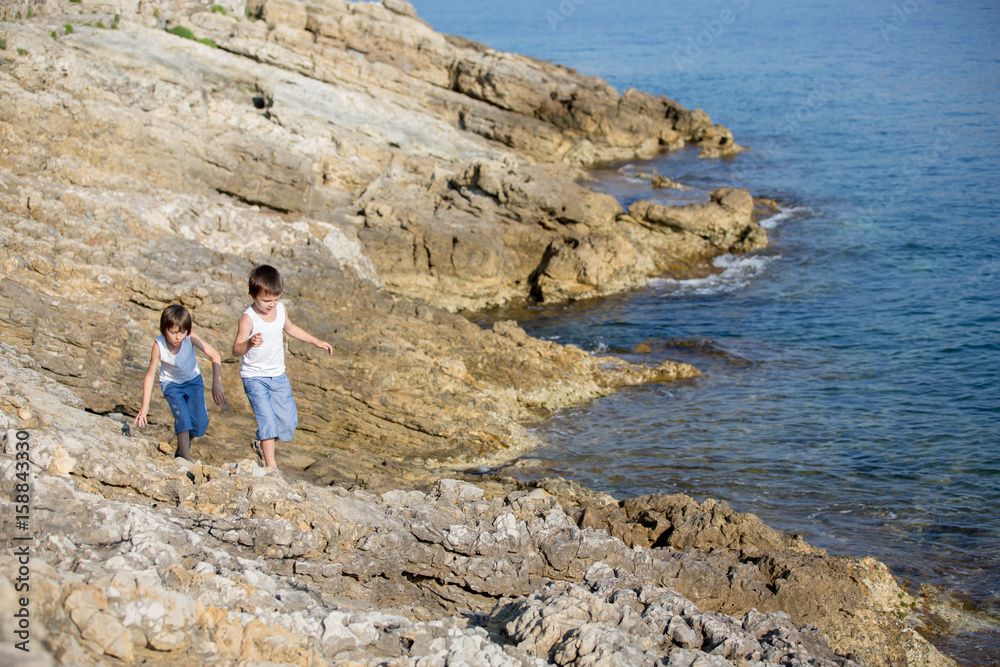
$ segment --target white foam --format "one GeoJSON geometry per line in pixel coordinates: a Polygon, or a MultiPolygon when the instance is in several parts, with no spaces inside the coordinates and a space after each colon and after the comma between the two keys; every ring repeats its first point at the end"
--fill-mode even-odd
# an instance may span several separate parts
{"type": "Polygon", "coordinates": [[[779,258],[781,255],[751,255],[753,256],[725,254],[715,258],[712,264],[723,271],[703,278],[682,280],[663,278],[654,279],[649,283],[655,287],[659,287],[673,296],[703,296],[729,293],[744,288],[749,285],[753,278],[762,273],[770,263],[779,258]]]}
{"type": "Polygon", "coordinates": [[[762,228],[771,229],[775,228],[782,223],[797,217],[811,212],[809,208],[800,206],[795,206],[785,209],[781,209],[778,213],[763,220],[759,223],[762,228]]]}

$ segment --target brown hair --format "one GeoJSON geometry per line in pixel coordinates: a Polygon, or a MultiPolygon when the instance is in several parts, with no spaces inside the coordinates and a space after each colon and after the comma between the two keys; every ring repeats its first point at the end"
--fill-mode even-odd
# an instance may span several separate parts
{"type": "Polygon", "coordinates": [[[283,285],[280,273],[274,267],[264,264],[258,266],[251,271],[248,280],[250,297],[255,298],[261,294],[276,296],[281,296],[283,289],[283,285]]]}
{"type": "Polygon", "coordinates": [[[181,331],[190,333],[193,323],[193,319],[191,313],[185,306],[177,304],[173,304],[162,310],[160,321],[160,333],[165,336],[167,331],[175,326],[181,331]]]}

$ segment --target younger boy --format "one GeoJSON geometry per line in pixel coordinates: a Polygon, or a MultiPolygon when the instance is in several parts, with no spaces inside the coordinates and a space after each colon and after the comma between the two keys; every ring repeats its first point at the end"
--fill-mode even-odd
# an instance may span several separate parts
{"type": "Polygon", "coordinates": [[[173,304],[162,311],[160,321],[160,334],[152,346],[150,362],[144,378],[142,406],[133,423],[140,427],[146,425],[154,375],[159,364],[159,379],[161,390],[174,416],[177,447],[175,455],[191,461],[190,447],[192,438],[204,436],[209,421],[204,396],[204,386],[194,349],[199,348],[211,359],[213,367],[212,395],[216,404],[221,405],[226,402],[221,379],[221,354],[192,331],[193,319],[189,310],[181,305],[173,304]]]}
{"type": "Polygon", "coordinates": [[[293,338],[312,344],[332,354],[332,345],[316,338],[290,322],[279,299],[284,289],[280,273],[271,265],[260,265],[250,272],[248,281],[251,304],[241,315],[232,351],[234,356],[242,358],[241,375],[246,393],[254,413],[258,427],[252,446],[260,464],[275,467],[275,440],[291,441],[298,423],[297,413],[284,363],[283,331],[293,338]]]}

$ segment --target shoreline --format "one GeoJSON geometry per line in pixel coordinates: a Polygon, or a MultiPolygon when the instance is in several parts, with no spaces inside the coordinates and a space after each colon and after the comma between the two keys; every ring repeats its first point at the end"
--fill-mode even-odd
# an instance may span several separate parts
{"type": "MultiPolygon", "coordinates": [[[[818,665],[858,665],[853,650],[870,664],[952,664],[911,631],[909,612],[916,602],[900,589],[877,560],[835,557],[712,500],[699,504],[684,496],[652,496],[618,502],[563,480],[544,480],[514,489],[442,479],[426,490],[398,488],[377,494],[357,486],[316,486],[258,467],[248,459],[219,466],[175,461],[159,454],[144,435],[124,435],[117,419],[87,413],[75,394],[41,375],[31,360],[3,344],[0,353],[3,427],[26,438],[5,437],[0,475],[14,471],[14,443],[30,440],[36,465],[25,526],[60,538],[36,543],[27,572],[44,597],[32,597],[35,621],[45,624],[43,657],[50,653],[81,665],[100,664],[103,656],[176,665],[178,650],[223,664],[251,658],[296,665],[304,658],[379,664],[389,656],[408,662],[426,655],[427,646],[401,639],[431,633],[444,622],[451,640],[437,647],[456,661],[476,661],[466,651],[506,654],[512,667],[574,645],[575,630],[616,634],[617,641],[574,649],[580,657],[620,654],[632,664],[654,664],[653,637],[670,638],[669,653],[695,660],[711,651],[736,663],[750,656],[808,655],[818,665]],[[560,618],[555,609],[577,609],[581,599],[600,606],[629,598],[630,590],[647,614],[668,614],[664,622],[621,623],[623,610],[582,623],[576,614],[560,618]],[[771,611],[777,605],[805,618],[793,625],[788,614],[771,611]],[[231,610],[226,590],[245,591],[231,610]],[[799,624],[811,620],[824,624],[824,634],[799,624]],[[776,627],[783,628],[781,644],[768,639],[776,627]],[[564,638],[538,643],[537,632],[564,638]],[[533,622],[540,605],[547,622],[533,622]],[[106,519],[96,528],[91,518],[96,513],[106,519]],[[130,613],[136,602],[149,611],[130,613]]],[[[2,553],[0,572],[10,582],[16,575],[17,557],[2,553]]]]}
{"type": "MultiPolygon", "coordinates": [[[[254,3],[249,16],[153,2],[103,30],[71,2],[33,2],[33,16],[0,26],[4,46],[0,85],[12,103],[0,112],[0,217],[7,279],[0,284],[0,330],[5,337],[2,417],[8,430],[30,432],[41,453],[34,470],[46,533],[58,536],[33,561],[50,600],[35,613],[46,623],[48,650],[61,659],[97,664],[104,656],[167,661],[190,647],[228,660],[319,661],[342,655],[417,658],[425,644],[375,645],[401,628],[437,640],[435,621],[449,625],[454,656],[465,641],[528,663],[551,650],[513,629],[542,605],[586,597],[623,615],[626,590],[665,599],[667,586],[688,592],[689,600],[671,599],[671,645],[696,657],[727,642],[727,656],[763,650],[764,624],[797,638],[807,623],[821,622],[843,665],[855,649],[875,664],[910,664],[902,645],[928,664],[950,664],[911,632],[915,622],[884,566],[870,559],[835,559],[722,504],[658,497],[646,500],[659,528],[651,532],[629,504],[615,505],[591,491],[547,481],[551,491],[449,481],[430,464],[460,467],[518,449],[525,435],[518,421],[536,409],[558,410],[634,384],[690,377],[696,369],[681,364],[639,365],[532,338],[511,321],[484,330],[451,311],[529,296],[557,302],[620,292],[651,275],[689,270],[727,251],[744,252],[767,245],[750,192],[719,187],[708,201],[674,208],[645,200],[622,210],[611,197],[585,189],[570,177],[581,165],[696,145],[709,157],[739,152],[732,135],[702,112],[636,91],[618,92],[593,77],[432,32],[405,2],[303,4],[289,0],[254,3]],[[224,362],[223,380],[233,404],[211,412],[211,432],[193,450],[205,463],[187,467],[161,456],[170,414],[155,400],[146,434],[124,436],[157,313],[169,302],[182,301],[194,311],[200,334],[221,349],[232,331],[249,267],[262,260],[282,265],[295,320],[334,345],[332,360],[290,344],[288,362],[302,419],[297,439],[277,457],[306,482],[268,475],[245,460],[252,418],[241,398],[234,362],[224,362]],[[177,613],[135,623],[128,610],[142,602],[143,591],[177,613]],[[755,559],[766,558],[809,583],[782,583],[755,559]],[[89,502],[104,512],[95,542],[83,517],[89,502]],[[486,617],[478,633],[456,620],[463,608],[486,617]],[[180,24],[217,47],[166,33],[180,24]],[[236,585],[249,593],[236,603],[217,592],[236,585]],[[503,648],[487,639],[486,626],[509,637],[503,648]],[[380,608],[405,621],[379,625],[380,608]],[[726,624],[715,644],[711,620],[726,624]],[[859,638],[857,622],[878,629],[859,638]]],[[[598,633],[623,633],[622,651],[653,652],[645,629],[602,626],[598,633]]],[[[835,661],[826,640],[808,635],[794,646],[835,661]]],[[[562,650],[588,654],[567,625],[562,650]]],[[[9,583],[18,563],[5,551],[0,566],[9,583]]],[[[8,476],[16,465],[9,437],[1,464],[8,476]]]]}
{"type": "MultiPolygon", "coordinates": [[[[834,554],[860,558],[872,556],[887,564],[907,591],[918,599],[928,636],[939,649],[964,664],[977,664],[984,652],[979,649],[985,643],[991,647],[996,640],[1000,626],[984,602],[983,593],[989,591],[980,585],[977,596],[974,588],[959,586],[961,580],[951,580],[963,562],[973,565],[976,561],[966,552],[966,561],[960,558],[941,562],[945,573],[916,575],[903,553],[893,559],[887,551],[876,552],[863,541],[855,540],[851,548],[809,537],[807,532],[782,522],[773,515],[781,513],[775,509],[766,524],[789,533],[804,533],[807,541],[834,554]]],[[[527,484],[535,477],[567,479],[574,483],[584,484],[598,493],[608,494],[619,502],[626,502],[640,495],[677,493],[704,499],[725,497],[718,489],[710,490],[672,486],[654,489],[648,484],[626,491],[620,488],[623,484],[603,480],[604,484],[594,484],[595,473],[576,475],[569,471],[570,460],[587,461],[592,450],[585,449],[561,460],[558,456],[529,458],[525,466],[519,466],[517,461],[493,473],[527,484]]],[[[630,300],[628,292],[613,296],[599,298],[590,303],[533,307],[524,319],[517,318],[517,311],[503,311],[503,316],[519,320],[526,330],[547,340],[564,341],[568,339],[593,352],[594,347],[581,344],[578,338],[571,335],[565,338],[550,335],[553,326],[544,322],[550,318],[571,328],[591,319],[600,320],[600,315],[588,315],[588,310],[618,312],[623,308],[615,299],[630,300]],[[533,319],[542,321],[542,335],[533,324],[533,319]]],[[[645,343],[630,348],[601,343],[601,354],[617,354],[640,364],[644,354],[635,354],[645,343]]],[[[798,204],[777,212],[772,219],[785,220],[787,216],[809,210],[808,205],[798,204]]],[[[696,356],[675,356],[670,358],[682,360],[708,373],[696,356]]],[[[727,497],[741,511],[757,513],[752,503],[744,502],[739,505],[727,497]]],[[[653,286],[636,287],[636,295],[646,291],[659,292],[653,286]]],[[[576,418],[585,418],[587,406],[574,406],[583,413],[576,418]]],[[[712,346],[716,354],[732,354],[712,346]]],[[[773,229],[768,220],[761,220],[761,225],[773,229]]],[[[781,252],[780,246],[773,246],[768,251],[781,252]]],[[[685,339],[669,339],[670,343],[682,343],[685,339]]],[[[550,415],[548,419],[559,420],[559,415],[550,415]]],[[[608,428],[606,421],[602,421],[600,428],[608,428]]],[[[558,442],[566,446],[568,441],[564,438],[558,442]]],[[[671,353],[661,351],[660,358],[671,353]]]]}

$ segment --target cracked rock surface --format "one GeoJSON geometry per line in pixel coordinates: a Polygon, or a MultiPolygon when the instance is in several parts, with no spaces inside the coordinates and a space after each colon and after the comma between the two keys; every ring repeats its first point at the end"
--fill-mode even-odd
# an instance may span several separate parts
{"type": "MultiPolygon", "coordinates": [[[[626,507],[644,505],[691,545],[684,548],[641,546],[634,531],[631,546],[603,528],[580,526],[623,510],[619,502],[578,492],[591,506],[584,512],[539,486],[496,492],[461,480],[444,478],[424,490],[400,488],[377,493],[355,487],[313,485],[244,459],[219,466],[164,457],[147,437],[123,435],[119,421],[84,411],[79,397],[41,374],[31,359],[0,343],[0,426],[5,433],[0,461],[0,522],[6,535],[30,536],[28,564],[11,548],[0,553],[0,598],[5,609],[16,608],[18,581],[30,583],[33,647],[59,664],[100,665],[111,659],[144,664],[581,665],[860,665],[950,664],[895,614],[900,589],[877,560],[835,558],[714,502],[698,505],[682,495],[634,499],[626,507]],[[719,535],[737,535],[741,546],[737,551],[718,547],[719,535]],[[28,494],[26,517],[15,522],[17,494],[28,494]]],[[[6,648],[13,645],[13,625],[6,614],[0,630],[6,648]]]]}
{"type": "Polygon", "coordinates": [[[877,560],[832,557],[720,503],[666,495],[618,501],[557,479],[522,485],[475,471],[514,458],[537,442],[525,425],[542,415],[637,383],[683,381],[699,371],[661,357],[639,365],[530,337],[511,320],[480,327],[455,312],[535,299],[556,302],[624,291],[658,275],[698,275],[721,253],[759,250],[768,240],[756,221],[765,205],[746,191],[718,188],[693,205],[635,202],[626,211],[612,198],[579,185],[582,168],[610,160],[644,158],[692,144],[708,159],[740,153],[731,133],[703,113],[635,90],[619,92],[597,78],[432,31],[406,1],[223,0],[212,6],[189,0],[15,0],[0,4],[0,374],[0,523],[4,535],[30,538],[30,565],[6,541],[0,553],[0,663],[34,664],[691,665],[949,665],[916,631],[909,599],[877,560]],[[334,346],[329,357],[292,340],[285,356],[301,419],[295,440],[277,451],[281,473],[254,466],[248,445],[255,427],[230,350],[252,265],[274,263],[285,276],[284,300],[293,321],[334,346]],[[173,460],[172,416],[155,388],[147,429],[130,429],[161,309],[177,301],[191,308],[199,335],[222,352],[226,407],[210,405],[210,431],[194,443],[195,465],[173,460]],[[11,611],[20,606],[19,576],[30,580],[32,654],[15,653],[11,611]],[[29,521],[19,525],[19,495],[18,484],[30,485],[29,521]]]}

